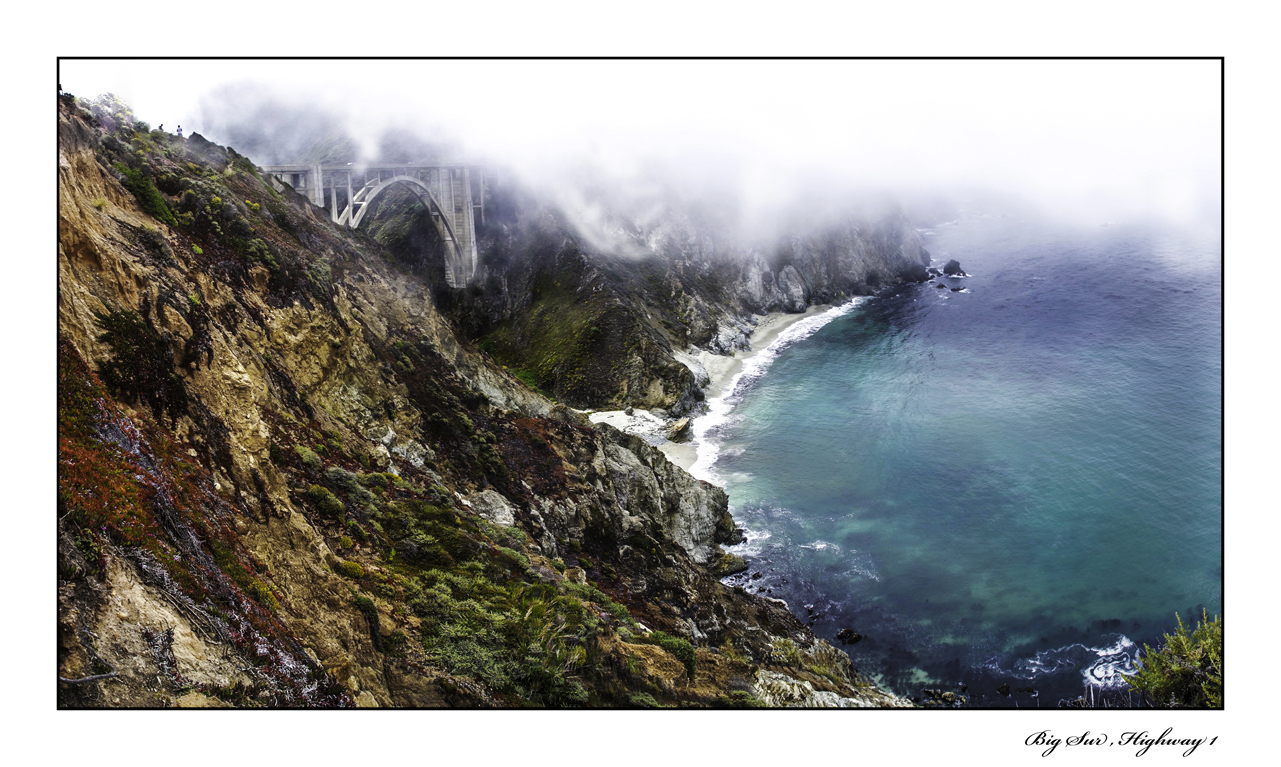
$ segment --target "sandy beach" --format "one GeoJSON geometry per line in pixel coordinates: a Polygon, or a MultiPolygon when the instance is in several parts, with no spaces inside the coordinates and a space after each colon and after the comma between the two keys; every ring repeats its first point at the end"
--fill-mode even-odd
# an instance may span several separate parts
{"type": "MultiPolygon", "coordinates": [[[[709,382],[704,391],[708,400],[720,397],[725,387],[743,367],[744,363],[769,346],[784,330],[798,322],[828,310],[832,306],[823,304],[812,306],[802,313],[771,313],[767,315],[756,315],[758,322],[750,338],[750,349],[734,353],[733,357],[712,354],[706,351],[699,351],[696,358],[708,374],[709,382]]],[[[697,445],[691,442],[675,443],[664,438],[668,421],[636,407],[630,416],[623,411],[599,411],[588,415],[593,423],[605,422],[623,431],[641,436],[657,446],[672,462],[687,470],[697,461],[697,445]]]]}

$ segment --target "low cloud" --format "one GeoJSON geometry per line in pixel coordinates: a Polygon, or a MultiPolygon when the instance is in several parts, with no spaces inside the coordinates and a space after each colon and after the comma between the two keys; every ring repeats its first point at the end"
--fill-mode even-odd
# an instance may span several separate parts
{"type": "Polygon", "coordinates": [[[841,211],[850,201],[893,197],[912,210],[923,210],[944,197],[973,199],[973,190],[1066,217],[1102,221],[1154,216],[1183,224],[1214,220],[1219,208],[1220,142],[1218,61],[499,61],[165,62],[67,62],[63,63],[63,85],[79,96],[112,89],[131,103],[141,119],[175,125],[179,121],[266,164],[303,155],[397,160],[454,159],[503,165],[531,186],[585,211],[603,204],[591,190],[612,189],[608,203],[640,219],[674,201],[701,202],[710,215],[747,232],[783,227],[798,209],[841,211]],[[130,67],[144,64],[154,76],[135,76],[130,67]]]}

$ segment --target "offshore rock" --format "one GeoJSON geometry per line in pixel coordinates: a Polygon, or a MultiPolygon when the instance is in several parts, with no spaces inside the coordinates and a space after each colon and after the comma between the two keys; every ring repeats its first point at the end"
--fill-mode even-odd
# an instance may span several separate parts
{"type": "Polygon", "coordinates": [[[959,277],[969,276],[962,270],[958,261],[954,259],[950,259],[943,267],[943,273],[950,276],[961,276],[959,277]]]}
{"type": "Polygon", "coordinates": [[[854,644],[861,640],[864,636],[847,628],[843,628],[837,633],[836,638],[844,645],[854,644]]]}

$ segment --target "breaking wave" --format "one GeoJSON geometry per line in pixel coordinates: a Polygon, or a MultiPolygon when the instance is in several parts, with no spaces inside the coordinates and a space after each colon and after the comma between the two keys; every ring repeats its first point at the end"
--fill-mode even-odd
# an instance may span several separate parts
{"type": "Polygon", "coordinates": [[[785,349],[809,337],[827,324],[849,313],[866,300],[866,297],[858,297],[815,316],[803,319],[783,330],[773,342],[759,352],[744,361],[742,368],[725,387],[722,396],[709,400],[707,412],[693,421],[691,428],[698,458],[688,471],[695,477],[719,485],[724,484],[712,469],[720,456],[720,445],[713,439],[729,421],[732,410],[738,405],[754,383],[766,374],[773,363],[785,349]]]}

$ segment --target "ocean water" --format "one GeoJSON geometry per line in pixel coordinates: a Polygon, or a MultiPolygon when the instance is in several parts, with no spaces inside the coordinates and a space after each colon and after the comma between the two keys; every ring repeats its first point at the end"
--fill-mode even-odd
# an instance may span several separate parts
{"type": "Polygon", "coordinates": [[[937,266],[954,257],[971,276],[944,279],[849,303],[791,328],[745,368],[743,374],[694,426],[701,454],[693,472],[726,487],[736,520],[750,533],[747,542],[732,549],[749,559],[750,570],[728,581],[785,602],[821,636],[833,642],[844,627],[865,637],[846,649],[862,673],[910,698],[931,687],[964,692],[973,706],[1054,707],[1094,685],[1096,692],[1119,689],[1143,643],[1155,645],[1182,618],[1222,612],[1221,265],[1218,235],[1200,236],[1149,225],[1063,226],[1029,216],[973,214],[922,232],[937,266]]]}

